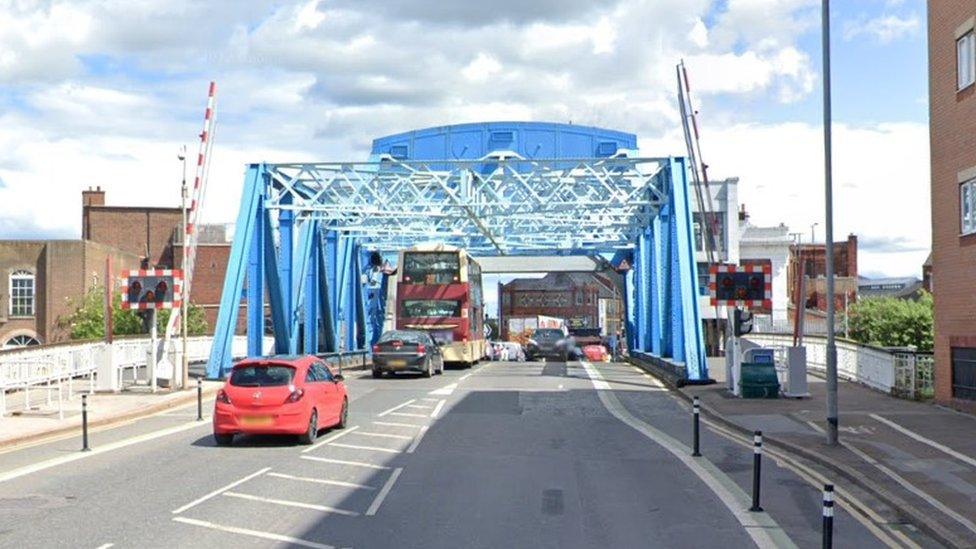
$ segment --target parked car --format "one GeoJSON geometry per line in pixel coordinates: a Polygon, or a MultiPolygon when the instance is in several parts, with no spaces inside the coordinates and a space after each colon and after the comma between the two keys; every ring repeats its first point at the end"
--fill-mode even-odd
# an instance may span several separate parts
{"type": "Polygon", "coordinates": [[[582,348],[582,353],[586,360],[593,362],[610,362],[610,355],[605,346],[601,344],[590,344],[592,345],[587,345],[582,348]]]}
{"type": "Polygon", "coordinates": [[[320,429],[324,427],[345,428],[348,415],[348,398],[342,375],[325,362],[315,356],[275,356],[263,358],[248,359],[235,364],[223,388],[217,392],[213,417],[213,432],[217,445],[231,445],[236,434],[297,434],[304,445],[314,443],[320,429]]]}
{"type": "Polygon", "coordinates": [[[526,354],[521,345],[515,342],[499,341],[491,344],[492,351],[492,355],[491,359],[497,361],[503,361],[522,362],[526,360],[526,354]]]}
{"type": "Polygon", "coordinates": [[[427,332],[408,330],[386,331],[372,348],[372,374],[374,378],[381,378],[384,373],[411,372],[418,372],[427,377],[444,372],[444,360],[440,348],[427,332]]]}
{"type": "Polygon", "coordinates": [[[540,358],[550,358],[565,361],[571,357],[574,345],[571,338],[567,336],[561,329],[549,328],[541,328],[535,330],[527,343],[526,353],[530,361],[540,358]]]}

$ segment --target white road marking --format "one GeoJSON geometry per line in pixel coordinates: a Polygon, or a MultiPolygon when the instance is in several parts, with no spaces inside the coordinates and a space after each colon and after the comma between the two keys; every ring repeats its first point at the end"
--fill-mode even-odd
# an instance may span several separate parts
{"type": "Polygon", "coordinates": [[[390,415],[393,415],[405,417],[425,418],[429,417],[428,416],[421,414],[410,413],[404,412],[391,412],[390,415]]]}
{"type": "Polygon", "coordinates": [[[315,456],[300,456],[301,459],[316,461],[326,463],[355,466],[380,470],[389,470],[390,467],[372,464],[371,463],[324,458],[315,456]]]}
{"type": "Polygon", "coordinates": [[[315,549],[335,549],[334,546],[319,543],[301,539],[279,534],[216,524],[212,522],[182,517],[174,517],[173,520],[178,522],[212,529],[224,532],[250,536],[273,541],[285,543],[315,549]]]}
{"type": "Polygon", "coordinates": [[[444,396],[451,395],[457,387],[458,385],[457,383],[453,383],[443,387],[429,392],[428,394],[433,395],[444,396]]]}
{"type": "Polygon", "coordinates": [[[307,453],[312,451],[341,437],[353,432],[359,428],[359,426],[353,426],[343,430],[320,441],[302,450],[301,453],[307,453]]]}
{"type": "Polygon", "coordinates": [[[439,415],[440,412],[443,408],[446,402],[446,400],[441,400],[436,406],[432,412],[431,411],[430,417],[435,418],[439,415]]]}
{"type": "Polygon", "coordinates": [[[918,496],[974,533],[976,533],[976,524],[936,499],[931,495],[925,492],[912,484],[903,477],[899,475],[885,465],[881,463],[865,452],[846,442],[841,441],[841,445],[850,450],[862,459],[875,467],[894,480],[903,487],[918,496]]]}
{"type": "Polygon", "coordinates": [[[464,375],[459,378],[459,381],[462,381],[466,379],[472,375],[473,374],[469,373],[464,375]]]}
{"type": "Polygon", "coordinates": [[[774,520],[765,512],[749,512],[750,498],[728,476],[709,461],[699,458],[693,458],[689,449],[680,442],[659,430],[633,416],[619,401],[613,391],[607,390],[609,386],[602,378],[602,374],[586,362],[582,362],[583,367],[605,408],[615,417],[671,453],[699,478],[718,498],[729,510],[759,547],[786,547],[795,548],[796,546],[774,520]]]}
{"type": "Polygon", "coordinates": [[[382,417],[387,415],[416,401],[416,399],[412,399],[393,407],[378,414],[378,417],[382,417]]]}
{"type": "Polygon", "coordinates": [[[430,407],[432,406],[411,404],[412,405],[408,405],[409,408],[424,409],[429,409],[433,407],[430,407]]]}
{"type": "Polygon", "coordinates": [[[389,434],[385,433],[381,433],[365,432],[361,431],[355,434],[362,436],[366,436],[382,438],[391,438],[403,440],[411,440],[415,437],[405,435],[389,434]]]}
{"type": "Polygon", "coordinates": [[[390,426],[399,427],[405,427],[416,428],[423,427],[420,425],[411,424],[392,422],[374,421],[371,423],[378,425],[390,426]]]}
{"type": "Polygon", "coordinates": [[[420,432],[405,452],[409,454],[413,453],[420,443],[421,440],[428,430],[428,426],[421,426],[421,430],[420,432]]]}
{"type": "Polygon", "coordinates": [[[0,483],[44,470],[127,447],[191,429],[205,426],[210,427],[211,423],[207,422],[193,421],[187,423],[118,441],[101,446],[96,446],[87,452],[78,452],[25,466],[0,474],[0,483]]]}
{"type": "Polygon", "coordinates": [[[330,446],[333,446],[343,448],[352,449],[381,452],[398,454],[402,452],[400,450],[378,447],[358,445],[347,444],[341,443],[330,443],[330,446]]]}
{"type": "Polygon", "coordinates": [[[371,486],[365,485],[342,481],[295,476],[291,475],[273,472],[269,472],[268,476],[292,480],[321,484],[352,488],[370,490],[374,490],[375,488],[371,486]]]}
{"type": "Polygon", "coordinates": [[[97,549],[108,549],[112,547],[114,547],[114,543],[107,543],[98,547],[97,549]]]}
{"type": "Polygon", "coordinates": [[[825,434],[825,433],[824,429],[812,421],[806,421],[805,423],[809,426],[814,430],[821,434],[825,434]]]}
{"type": "Polygon", "coordinates": [[[896,430],[917,441],[939,450],[957,459],[976,468],[976,460],[951,448],[940,443],[936,442],[910,430],[895,422],[876,414],[871,413],[870,417],[896,430]]]}
{"type": "Polygon", "coordinates": [[[223,487],[214,491],[172,511],[172,514],[179,514],[222,493],[235,487],[249,480],[265,473],[271,469],[271,467],[266,467],[256,472],[246,476],[223,487]]]}
{"type": "Polygon", "coordinates": [[[420,398],[420,400],[431,402],[436,402],[441,399],[433,398],[432,398],[422,397],[424,398],[420,398]]]}
{"type": "Polygon", "coordinates": [[[394,484],[402,472],[403,468],[397,468],[392,473],[365,513],[366,516],[370,516],[375,515],[381,505],[392,489],[394,484]]]}
{"type": "Polygon", "coordinates": [[[265,503],[270,503],[283,506],[301,508],[315,510],[323,512],[355,517],[360,513],[321,505],[269,498],[234,492],[224,492],[223,496],[236,498],[265,503]]]}

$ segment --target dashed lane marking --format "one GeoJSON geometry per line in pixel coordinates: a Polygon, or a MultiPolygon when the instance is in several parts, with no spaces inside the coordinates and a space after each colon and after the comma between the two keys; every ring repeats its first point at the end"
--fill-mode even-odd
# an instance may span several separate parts
{"type": "Polygon", "coordinates": [[[428,430],[428,426],[421,426],[420,432],[406,451],[406,453],[411,454],[415,451],[424,436],[428,430]]]}
{"type": "Polygon", "coordinates": [[[411,404],[416,401],[416,399],[412,399],[393,407],[378,414],[378,417],[383,417],[394,412],[399,409],[407,406],[411,404]]]}
{"type": "Polygon", "coordinates": [[[403,468],[396,468],[388,479],[366,511],[365,515],[370,516],[375,515],[385,499],[391,491],[393,486],[403,470],[403,468]]]}
{"type": "Polygon", "coordinates": [[[172,514],[179,514],[224,492],[265,473],[271,469],[271,467],[266,467],[242,478],[214,491],[207,494],[187,504],[172,511],[172,514]]]}
{"type": "Polygon", "coordinates": [[[453,383],[443,387],[429,392],[428,394],[430,395],[447,396],[452,394],[457,387],[459,383],[453,383]]]}
{"type": "Polygon", "coordinates": [[[360,426],[354,426],[347,428],[340,432],[325,438],[317,443],[302,450],[301,453],[307,453],[312,451],[316,449],[325,444],[328,444],[335,440],[336,440],[357,430],[360,426]]]}
{"type": "Polygon", "coordinates": [[[421,425],[402,423],[392,422],[374,421],[371,423],[378,425],[399,427],[403,427],[418,428],[422,427],[421,425]]]}
{"type": "Polygon", "coordinates": [[[428,416],[421,414],[412,413],[404,412],[392,412],[388,415],[393,415],[405,417],[423,418],[427,418],[428,416]]]}
{"type": "Polygon", "coordinates": [[[368,446],[358,445],[339,443],[330,443],[330,447],[331,446],[349,449],[353,449],[369,451],[373,451],[396,454],[401,453],[401,450],[387,448],[368,446]]]}
{"type": "Polygon", "coordinates": [[[424,405],[420,405],[412,404],[407,406],[410,408],[421,409],[430,409],[431,407],[432,406],[424,405]]]}
{"type": "Polygon", "coordinates": [[[283,506],[314,510],[322,512],[354,517],[359,516],[359,513],[327,506],[270,498],[235,492],[224,492],[222,495],[226,497],[231,497],[258,502],[275,504],[283,506]]]}
{"type": "Polygon", "coordinates": [[[429,416],[432,418],[436,418],[439,414],[443,408],[446,402],[446,400],[441,400],[436,406],[429,416]]]}
{"type": "Polygon", "coordinates": [[[370,463],[326,458],[315,456],[300,456],[301,459],[333,464],[355,466],[379,470],[387,470],[391,469],[390,467],[378,465],[370,463]]]}
{"type": "Polygon", "coordinates": [[[367,490],[374,490],[375,488],[371,486],[343,481],[304,477],[272,472],[267,475],[273,477],[319,484],[367,490]]]}
{"type": "Polygon", "coordinates": [[[174,517],[173,520],[177,522],[235,534],[243,535],[304,547],[308,547],[314,549],[335,549],[334,546],[319,543],[284,535],[230,526],[226,526],[206,521],[181,517],[174,517]]]}
{"type": "Polygon", "coordinates": [[[361,432],[355,433],[359,436],[365,436],[381,438],[390,438],[404,440],[411,440],[415,437],[405,435],[401,435],[384,433],[378,433],[359,431],[361,432]]]}

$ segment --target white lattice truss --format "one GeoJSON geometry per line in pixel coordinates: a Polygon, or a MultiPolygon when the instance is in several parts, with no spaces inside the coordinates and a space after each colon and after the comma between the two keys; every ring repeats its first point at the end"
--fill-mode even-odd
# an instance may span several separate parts
{"type": "Polygon", "coordinates": [[[545,161],[514,159],[427,162],[386,160],[380,162],[279,164],[267,165],[268,185],[265,206],[270,209],[294,210],[297,222],[316,218],[323,229],[342,231],[358,238],[370,249],[395,250],[426,240],[450,243],[484,254],[534,253],[540,251],[605,251],[630,247],[667,199],[667,179],[662,176],[667,159],[620,157],[545,161]]]}

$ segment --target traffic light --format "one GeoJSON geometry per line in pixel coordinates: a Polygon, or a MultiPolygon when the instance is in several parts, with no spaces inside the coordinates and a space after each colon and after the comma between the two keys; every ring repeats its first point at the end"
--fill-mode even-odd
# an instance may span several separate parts
{"type": "Polygon", "coordinates": [[[737,337],[750,333],[753,328],[753,314],[749,311],[743,310],[736,308],[733,313],[734,327],[734,335],[737,337]]]}

